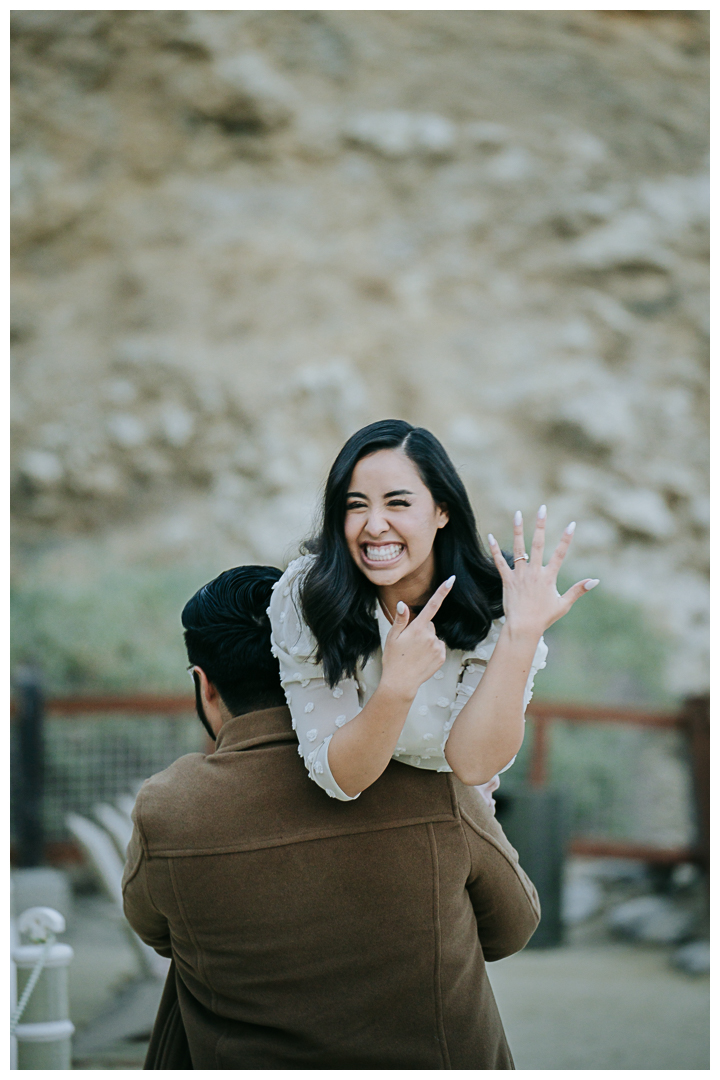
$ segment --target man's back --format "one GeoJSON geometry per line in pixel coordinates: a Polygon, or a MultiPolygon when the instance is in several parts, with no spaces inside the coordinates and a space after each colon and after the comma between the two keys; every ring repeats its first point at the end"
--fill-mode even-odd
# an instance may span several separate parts
{"type": "Polygon", "coordinates": [[[179,1000],[194,1068],[501,1069],[513,1067],[483,963],[521,949],[538,923],[537,897],[511,849],[482,800],[450,776],[391,763],[383,776],[353,803],[335,803],[306,778],[286,708],[244,715],[224,724],[213,756],[189,755],[143,785],[136,809],[136,831],[129,850],[124,887],[127,917],[144,939],[176,961],[179,1000]]]}

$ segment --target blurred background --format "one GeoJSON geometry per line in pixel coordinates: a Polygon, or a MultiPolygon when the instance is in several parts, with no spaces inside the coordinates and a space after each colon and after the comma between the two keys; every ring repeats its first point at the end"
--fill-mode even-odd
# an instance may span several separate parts
{"type": "MultiPolygon", "coordinates": [[[[496,988],[519,1068],[707,1068],[703,949],[683,966],[677,955],[706,939],[697,714],[708,686],[707,305],[708,213],[708,13],[704,11],[265,11],[22,11],[13,13],[13,511],[12,602],[16,721],[45,697],[43,806],[27,809],[32,776],[19,720],[13,726],[16,907],[35,897],[33,881],[55,863],[56,906],[65,905],[76,946],[76,1025],[89,1024],[142,964],[111,917],[112,899],[93,892],[99,874],[65,817],[131,795],[134,783],[204,742],[190,711],[179,613],[192,592],[223,569],[248,561],[285,566],[309,532],[327,469],[347,436],[365,423],[392,415],[429,428],[444,443],[467,485],[481,529],[510,544],[512,513],[547,503],[552,542],[572,518],[578,522],[564,583],[595,575],[602,583],[548,633],[549,664],[536,680],[537,721],[504,787],[517,816],[526,780],[563,795],[565,839],[562,950],[529,952],[496,966],[496,988]],[[579,999],[574,973],[597,961],[593,1005],[544,1047],[548,995],[521,992],[554,977],[563,1010],[579,999]],[[621,970],[632,1000],[652,1000],[645,1019],[606,1004],[621,970]],[[610,1047],[601,1023],[614,1027],[631,1014],[624,1048],[610,1047]],[[158,698],[141,716],[126,703],[140,692],[158,698]],[[89,989],[88,971],[107,972],[103,991],[89,989]]],[[[104,1034],[76,1067],[133,1067],[132,1036],[104,1034]]]]}

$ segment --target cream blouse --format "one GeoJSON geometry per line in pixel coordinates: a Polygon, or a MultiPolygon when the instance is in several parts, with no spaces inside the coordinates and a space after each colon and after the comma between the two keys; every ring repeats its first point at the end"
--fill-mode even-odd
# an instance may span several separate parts
{"type": "MultiPolygon", "coordinates": [[[[298,752],[303,758],[311,778],[330,796],[345,801],[351,800],[336,783],[328,763],[328,747],[335,731],[358,715],[379,685],[382,672],[382,652],[391,626],[377,602],[376,609],[381,644],[364,665],[358,667],[356,678],[344,679],[332,689],[324,679],[322,665],[312,661],[317,642],[301,618],[298,596],[299,582],[314,556],[305,556],[293,561],[274,587],[268,612],[272,631],[271,642],[273,654],[278,658],[282,683],[299,743],[298,752]]],[[[419,688],[397,742],[393,758],[411,766],[443,772],[452,771],[445,759],[444,748],[455,719],[481,680],[504,623],[504,617],[493,622],[488,636],[471,651],[447,649],[446,660],[440,669],[419,688]]],[[[524,708],[531,699],[534,676],[545,665],[547,646],[541,637],[534,657],[524,696],[524,708]]]]}

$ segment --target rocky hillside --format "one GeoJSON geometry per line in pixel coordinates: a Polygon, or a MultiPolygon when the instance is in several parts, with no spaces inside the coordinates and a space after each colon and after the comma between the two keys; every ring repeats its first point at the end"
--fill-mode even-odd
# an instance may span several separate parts
{"type": "Polygon", "coordinates": [[[284,560],[307,532],[323,475],[344,438],[364,422],[397,415],[434,430],[463,472],[483,530],[509,540],[511,512],[547,502],[553,532],[577,518],[572,573],[598,575],[607,594],[639,607],[672,650],[664,675],[671,693],[703,689],[707,679],[707,20],[705,12],[318,12],[22,11],[13,13],[14,503],[16,584],[83,577],[91,560],[136,567],[284,560]]]}

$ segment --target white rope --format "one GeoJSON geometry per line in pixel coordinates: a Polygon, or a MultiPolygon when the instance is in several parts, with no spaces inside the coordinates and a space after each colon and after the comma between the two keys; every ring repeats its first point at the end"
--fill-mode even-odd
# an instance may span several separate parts
{"type": "Polygon", "coordinates": [[[54,934],[50,933],[46,942],[44,943],[42,951],[33,969],[19,1002],[11,1016],[10,1027],[10,1035],[14,1035],[20,1020],[47,960],[51,949],[56,939],[54,934]]]}

